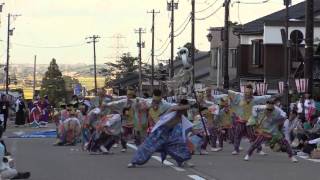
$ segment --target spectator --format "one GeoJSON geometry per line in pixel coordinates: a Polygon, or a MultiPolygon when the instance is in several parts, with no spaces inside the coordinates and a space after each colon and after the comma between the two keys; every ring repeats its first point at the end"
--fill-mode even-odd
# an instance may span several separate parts
{"type": "Polygon", "coordinates": [[[9,112],[10,104],[7,99],[6,95],[2,94],[1,96],[0,105],[0,114],[4,115],[3,116],[3,131],[5,131],[7,126],[7,121],[9,112]]]}
{"type": "Polygon", "coordinates": [[[282,109],[283,107],[281,101],[281,99],[279,98],[277,98],[273,101],[275,101],[275,106],[276,106],[282,109]]]}
{"type": "Polygon", "coordinates": [[[312,94],[307,93],[306,95],[305,93],[305,99],[304,103],[305,113],[306,119],[310,122],[312,120],[312,116],[314,115],[316,111],[315,102],[311,95],[312,94]]]}
{"type": "Polygon", "coordinates": [[[16,118],[15,125],[17,126],[26,124],[25,123],[25,104],[21,96],[17,99],[16,104],[16,118]]]}
{"type": "Polygon", "coordinates": [[[5,148],[3,144],[1,142],[0,145],[0,173],[1,179],[28,179],[30,176],[30,172],[18,172],[15,168],[11,166],[9,160],[6,156],[5,158],[5,148]]]}
{"type": "Polygon", "coordinates": [[[285,136],[285,139],[291,144],[292,142],[295,138],[297,131],[303,131],[302,125],[300,119],[299,119],[297,111],[293,111],[295,110],[291,111],[289,117],[284,123],[283,128],[283,132],[285,136]]]}

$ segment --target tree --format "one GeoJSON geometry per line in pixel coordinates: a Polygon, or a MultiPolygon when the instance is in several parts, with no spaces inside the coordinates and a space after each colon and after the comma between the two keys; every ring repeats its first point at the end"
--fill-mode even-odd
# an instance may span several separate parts
{"type": "Polygon", "coordinates": [[[62,76],[62,75],[61,71],[60,71],[55,59],[53,58],[49,65],[48,69],[43,78],[41,87],[40,94],[43,98],[44,95],[48,95],[49,101],[51,104],[52,105],[56,105],[60,102],[65,100],[66,98],[66,91],[65,82],[62,76]]]}
{"type": "MultiPolygon", "coordinates": [[[[187,48],[189,52],[189,56],[191,56],[191,51],[192,45],[189,41],[188,43],[186,43],[183,47],[187,48]]],[[[199,51],[195,46],[195,53],[199,52],[199,51]]]]}
{"type": "Polygon", "coordinates": [[[69,76],[63,76],[63,80],[65,81],[65,88],[67,97],[66,100],[69,101],[72,99],[72,95],[74,94],[74,87],[79,84],[80,84],[79,80],[71,77],[69,76]]]}
{"type": "Polygon", "coordinates": [[[103,74],[109,76],[115,76],[116,78],[120,78],[122,74],[122,76],[126,76],[132,73],[137,71],[139,66],[138,65],[138,59],[137,57],[133,57],[129,54],[131,53],[126,53],[122,55],[119,60],[116,61],[116,63],[104,63],[108,66],[100,72],[103,74]]]}

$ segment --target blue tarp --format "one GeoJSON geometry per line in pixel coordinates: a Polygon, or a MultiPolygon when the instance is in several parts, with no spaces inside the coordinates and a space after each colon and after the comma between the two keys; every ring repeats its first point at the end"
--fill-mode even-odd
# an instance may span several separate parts
{"type": "Polygon", "coordinates": [[[9,138],[56,138],[57,136],[56,130],[50,130],[46,131],[36,131],[32,132],[24,133],[17,135],[9,136],[9,138]]]}

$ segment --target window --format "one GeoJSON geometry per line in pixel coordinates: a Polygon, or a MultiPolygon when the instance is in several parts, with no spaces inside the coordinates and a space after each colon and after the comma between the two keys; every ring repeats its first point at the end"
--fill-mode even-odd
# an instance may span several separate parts
{"type": "Polygon", "coordinates": [[[263,57],[263,40],[253,40],[252,43],[252,65],[259,66],[259,67],[263,65],[263,61],[262,63],[263,57]]]}

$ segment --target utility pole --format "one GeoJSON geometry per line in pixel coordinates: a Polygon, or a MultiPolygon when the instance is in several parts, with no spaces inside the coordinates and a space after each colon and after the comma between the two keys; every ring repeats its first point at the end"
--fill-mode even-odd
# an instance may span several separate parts
{"type": "Polygon", "coordinates": [[[34,58],[34,62],[33,75],[33,100],[35,98],[35,94],[36,82],[36,61],[37,57],[35,54],[34,58]]]}
{"type": "Polygon", "coordinates": [[[142,42],[142,33],[146,33],[144,32],[146,31],[141,28],[137,29],[139,30],[134,30],[136,31],[134,32],[139,34],[139,43],[138,41],[137,46],[139,49],[139,57],[138,55],[139,61],[139,96],[142,97],[142,66],[141,68],[142,62],[142,48],[146,47],[145,46],[145,44],[146,43],[142,42]]]}
{"type": "Polygon", "coordinates": [[[109,39],[114,39],[113,44],[114,42],[114,45],[107,48],[113,49],[114,56],[112,56],[104,57],[107,59],[115,59],[116,61],[120,60],[120,59],[123,54],[122,54],[125,48],[126,50],[128,47],[123,45],[122,41],[121,40],[126,38],[126,37],[120,34],[116,34],[110,37],[106,37],[109,39]]]}
{"type": "Polygon", "coordinates": [[[191,0],[192,9],[191,16],[191,60],[193,68],[192,71],[192,89],[194,89],[195,81],[195,77],[196,79],[195,74],[195,0],[191,0]]]}
{"type": "Polygon", "coordinates": [[[285,112],[289,112],[289,63],[289,48],[290,44],[289,41],[289,7],[291,3],[291,0],[284,0],[284,4],[286,8],[285,19],[285,33],[284,42],[285,40],[284,47],[284,72],[285,76],[284,91],[284,104],[287,111],[285,112]]]}
{"type": "Polygon", "coordinates": [[[7,53],[6,68],[6,93],[8,96],[9,86],[9,62],[10,54],[9,56],[10,46],[10,38],[11,34],[10,23],[11,15],[9,12],[8,17],[7,32],[7,53]]]}
{"type": "Polygon", "coordinates": [[[175,3],[174,0],[171,0],[171,3],[167,2],[167,10],[170,11],[171,11],[171,24],[170,22],[171,30],[171,53],[170,66],[170,70],[169,72],[170,76],[170,80],[173,77],[174,73],[173,60],[174,62],[174,10],[177,9],[178,9],[178,3],[175,3]]]}
{"type": "Polygon", "coordinates": [[[9,13],[8,16],[7,33],[7,52],[6,67],[5,72],[6,70],[6,93],[8,96],[9,86],[9,68],[10,52],[10,36],[14,35],[13,34],[13,32],[15,28],[12,28],[11,30],[10,24],[11,26],[10,22],[11,24],[11,19],[12,17],[15,18],[19,16],[22,16],[20,15],[13,15],[9,13]]]}
{"type": "Polygon", "coordinates": [[[93,57],[94,63],[94,83],[95,91],[95,95],[97,95],[97,78],[96,63],[96,43],[97,43],[99,38],[101,37],[97,35],[92,35],[94,36],[88,37],[85,39],[88,40],[88,39],[91,40],[86,43],[90,44],[88,43],[93,43],[93,49],[94,59],[93,57]]]}
{"type": "Polygon", "coordinates": [[[154,9],[150,12],[146,12],[148,13],[152,13],[152,44],[151,59],[151,67],[152,65],[151,70],[151,86],[153,92],[154,89],[154,53],[155,35],[154,37],[155,29],[155,14],[158,13],[160,13],[160,11],[158,11],[156,12],[154,9]]]}
{"type": "Polygon", "coordinates": [[[314,9],[314,0],[306,0],[305,11],[306,16],[305,17],[306,38],[305,43],[305,56],[304,77],[308,79],[309,79],[308,88],[307,92],[311,94],[312,94],[313,70],[313,58],[314,52],[313,48],[314,40],[314,13],[313,15],[314,9]]]}
{"type": "Polygon", "coordinates": [[[229,24],[230,26],[229,19],[229,14],[230,0],[225,0],[224,4],[225,10],[225,20],[223,37],[223,67],[224,85],[224,89],[229,89],[229,81],[228,66],[228,62],[229,44],[229,24]]]}

